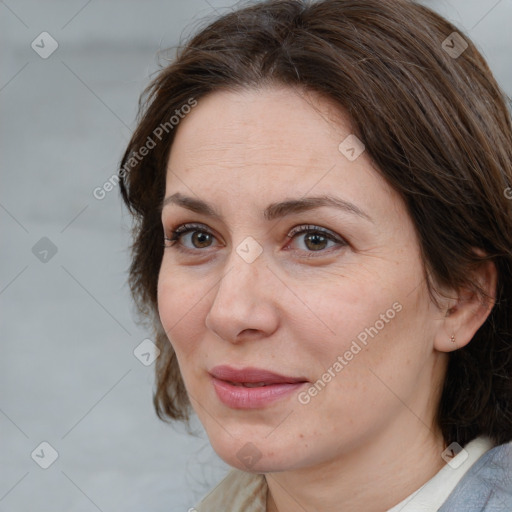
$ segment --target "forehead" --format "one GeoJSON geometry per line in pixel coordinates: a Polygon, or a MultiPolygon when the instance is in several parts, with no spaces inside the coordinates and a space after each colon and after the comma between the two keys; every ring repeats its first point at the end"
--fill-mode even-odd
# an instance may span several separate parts
{"type": "Polygon", "coordinates": [[[337,154],[339,142],[351,133],[350,123],[338,108],[327,100],[313,93],[301,93],[289,88],[268,88],[263,90],[247,89],[236,91],[217,91],[201,99],[195,109],[180,122],[171,152],[170,160],[198,164],[208,161],[214,163],[220,159],[224,165],[264,165],[270,160],[274,163],[290,164],[296,167],[299,162],[308,165],[313,159],[324,163],[337,154]]]}
{"type": "Polygon", "coordinates": [[[340,149],[340,143],[353,136],[350,118],[333,103],[314,93],[302,93],[286,88],[268,88],[259,90],[247,89],[236,91],[217,91],[201,99],[198,104],[179,124],[168,162],[166,195],[179,191],[189,195],[204,196],[206,191],[217,199],[258,196],[266,202],[282,200],[284,196],[299,197],[310,193],[317,195],[339,192],[345,198],[360,203],[362,210],[374,205],[389,208],[389,201],[396,199],[396,195],[373,167],[371,160],[364,151],[355,160],[349,160],[340,149]]]}

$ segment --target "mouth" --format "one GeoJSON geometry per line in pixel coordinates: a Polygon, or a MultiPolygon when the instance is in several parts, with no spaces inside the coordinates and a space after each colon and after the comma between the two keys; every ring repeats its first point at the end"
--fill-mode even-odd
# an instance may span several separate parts
{"type": "Polygon", "coordinates": [[[234,386],[241,387],[253,388],[256,387],[263,387],[271,385],[273,385],[273,383],[267,383],[263,382],[257,383],[244,382],[240,382],[224,381],[234,386]]]}
{"type": "Polygon", "coordinates": [[[209,372],[212,379],[213,386],[221,402],[234,409],[249,409],[262,408],[277,400],[284,398],[304,385],[309,381],[304,377],[295,377],[278,374],[267,370],[256,368],[244,368],[240,370],[224,365],[215,367],[209,372]]]}
{"type": "Polygon", "coordinates": [[[228,382],[234,385],[244,385],[248,387],[255,387],[287,383],[291,384],[299,382],[305,382],[308,380],[304,377],[299,377],[287,376],[263,369],[252,367],[247,367],[239,369],[226,365],[216,366],[209,372],[214,378],[228,382]]]}

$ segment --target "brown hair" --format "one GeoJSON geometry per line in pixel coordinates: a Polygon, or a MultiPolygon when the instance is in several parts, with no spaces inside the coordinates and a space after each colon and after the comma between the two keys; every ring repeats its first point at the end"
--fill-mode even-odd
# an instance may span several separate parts
{"type": "Polygon", "coordinates": [[[160,419],[189,420],[190,405],[173,350],[160,323],[157,311],[157,281],[163,253],[163,231],[160,216],[165,189],[166,166],[175,131],[167,120],[186,105],[220,89],[249,88],[275,84],[311,90],[333,100],[350,115],[355,130],[380,173],[403,198],[418,235],[432,300],[435,283],[458,289],[468,288],[486,297],[471,273],[482,261],[493,260],[498,272],[497,300],[489,316],[468,345],[449,354],[449,363],[436,418],[447,444],[455,440],[463,446],[479,435],[488,435],[496,445],[512,440],[512,201],[508,199],[512,180],[512,126],[505,98],[486,63],[467,35],[430,9],[408,0],[325,0],[313,3],[299,0],[269,0],[234,11],[211,23],[180,49],[174,62],[162,69],[140,99],[138,125],[121,161],[121,193],[135,220],[129,283],[140,313],[152,322],[161,354],[156,361],[157,388],[153,400],[160,419]],[[138,158],[140,149],[155,138],[155,132],[163,136],[143,158],[138,158]],[[463,48],[468,47],[458,56],[452,51],[463,48]],[[485,254],[477,255],[473,249],[480,248],[485,254]]]}

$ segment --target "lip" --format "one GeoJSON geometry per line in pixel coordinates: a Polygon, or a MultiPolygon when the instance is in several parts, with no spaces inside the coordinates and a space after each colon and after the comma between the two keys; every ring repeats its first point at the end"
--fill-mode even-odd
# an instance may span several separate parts
{"type": "Polygon", "coordinates": [[[238,369],[225,365],[213,367],[210,372],[213,386],[220,401],[229,407],[236,409],[251,409],[262,408],[276,401],[284,398],[298,389],[308,382],[304,377],[294,377],[281,375],[267,370],[250,367],[238,369]],[[265,383],[265,386],[249,388],[238,385],[243,383],[265,383]]]}
{"type": "Polygon", "coordinates": [[[237,369],[227,365],[219,365],[221,366],[216,366],[210,370],[210,374],[217,379],[230,382],[241,383],[256,383],[263,382],[266,384],[291,383],[304,382],[308,380],[304,377],[298,377],[286,376],[263,369],[252,367],[248,367],[237,369]]]}

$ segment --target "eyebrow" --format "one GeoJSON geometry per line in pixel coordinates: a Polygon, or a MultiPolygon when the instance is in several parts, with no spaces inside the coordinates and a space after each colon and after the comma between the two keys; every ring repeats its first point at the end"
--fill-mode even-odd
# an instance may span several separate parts
{"type": "MultiPolygon", "coordinates": [[[[263,215],[264,219],[268,221],[284,217],[291,214],[303,212],[322,207],[330,207],[339,209],[348,213],[356,215],[369,221],[374,222],[370,216],[354,204],[350,202],[334,196],[328,195],[322,195],[322,196],[306,197],[298,199],[291,199],[271,204],[264,210],[263,215]]],[[[186,196],[178,192],[165,198],[162,204],[162,209],[166,206],[172,204],[180,206],[196,213],[204,215],[218,220],[222,220],[222,216],[214,207],[200,199],[186,196]]]]}

